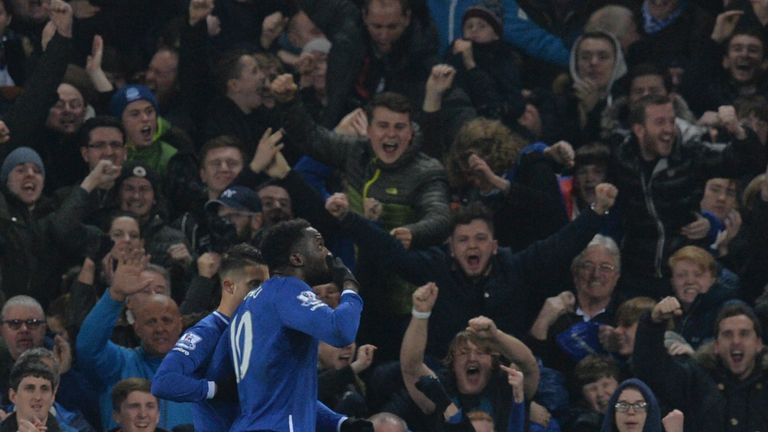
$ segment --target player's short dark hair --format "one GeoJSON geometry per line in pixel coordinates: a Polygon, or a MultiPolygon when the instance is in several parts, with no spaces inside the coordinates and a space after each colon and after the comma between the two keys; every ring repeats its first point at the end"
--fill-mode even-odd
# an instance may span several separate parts
{"type": "Polygon", "coordinates": [[[305,230],[311,226],[305,219],[292,219],[292,220],[281,222],[269,228],[264,235],[261,244],[261,253],[271,273],[278,269],[285,267],[289,265],[290,254],[294,252],[301,241],[305,239],[306,232],[305,230]]]}
{"type": "Polygon", "coordinates": [[[739,300],[730,300],[721,307],[715,320],[714,331],[715,336],[719,335],[720,327],[720,323],[725,319],[737,316],[746,316],[753,324],[754,330],[758,338],[762,338],[762,325],[760,320],[755,313],[754,309],[749,305],[743,301],[739,300]]]}
{"type": "Polygon", "coordinates": [[[204,143],[199,152],[200,158],[199,158],[201,166],[205,163],[205,159],[210,151],[221,148],[236,148],[240,154],[244,162],[245,158],[244,146],[241,140],[234,136],[228,135],[221,135],[216,137],[215,137],[208,140],[204,143]]]}
{"type": "Polygon", "coordinates": [[[385,92],[376,94],[366,107],[366,112],[369,123],[373,118],[373,113],[375,109],[381,107],[397,113],[406,114],[409,116],[409,120],[413,118],[413,106],[409,98],[401,94],[390,92],[385,92]]]}
{"type": "Polygon", "coordinates": [[[137,391],[151,394],[151,382],[147,379],[135,377],[132,377],[121,380],[114,385],[111,392],[112,408],[114,412],[119,412],[121,404],[126,400],[130,393],[137,391]]]}
{"type": "Polygon", "coordinates": [[[671,104],[672,100],[666,95],[658,95],[650,94],[642,97],[633,104],[630,108],[629,119],[630,125],[640,124],[640,125],[644,124],[646,117],[646,110],[649,106],[653,106],[671,104]]]}
{"type": "Polygon", "coordinates": [[[464,207],[454,214],[453,217],[451,227],[452,234],[458,225],[467,225],[476,220],[480,220],[486,223],[493,235],[495,230],[492,212],[479,201],[475,201],[464,207]]]}
{"type": "Polygon", "coordinates": [[[90,141],[90,134],[94,129],[101,128],[113,128],[119,130],[123,138],[122,140],[125,145],[125,130],[121,121],[116,118],[111,116],[102,115],[100,116],[93,117],[85,121],[78,132],[77,141],[80,147],[87,147],[90,141]]]}
{"type": "Polygon", "coordinates": [[[12,368],[10,374],[8,384],[9,388],[18,391],[21,381],[27,377],[34,377],[49,381],[53,390],[58,385],[58,378],[52,369],[43,363],[36,359],[29,359],[27,360],[17,361],[12,368]]]}
{"type": "Polygon", "coordinates": [[[259,249],[247,243],[240,243],[233,246],[225,252],[221,260],[220,273],[224,275],[234,271],[238,271],[243,269],[248,266],[259,265],[265,265],[264,259],[259,249]]]}

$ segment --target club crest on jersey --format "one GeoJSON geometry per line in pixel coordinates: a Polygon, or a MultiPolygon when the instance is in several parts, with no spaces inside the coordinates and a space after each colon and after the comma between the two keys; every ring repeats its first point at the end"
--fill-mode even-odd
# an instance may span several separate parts
{"type": "Polygon", "coordinates": [[[314,292],[310,291],[302,291],[297,297],[298,300],[301,301],[301,306],[306,307],[313,311],[321,307],[328,306],[324,303],[316,296],[314,292]]]}
{"type": "Polygon", "coordinates": [[[176,347],[188,351],[192,351],[196,349],[196,344],[203,340],[201,337],[193,333],[186,333],[176,342],[176,347]]]}

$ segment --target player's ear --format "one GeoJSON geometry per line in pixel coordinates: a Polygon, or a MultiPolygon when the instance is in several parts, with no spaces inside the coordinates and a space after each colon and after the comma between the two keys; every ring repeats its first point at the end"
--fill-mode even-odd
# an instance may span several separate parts
{"type": "Polygon", "coordinates": [[[289,258],[289,262],[291,266],[296,267],[303,267],[304,265],[304,258],[302,254],[297,252],[295,252],[290,254],[289,258]]]}
{"type": "Polygon", "coordinates": [[[236,290],[235,282],[232,280],[228,278],[224,278],[222,281],[222,287],[226,292],[230,294],[234,294],[235,288],[236,290]]]}

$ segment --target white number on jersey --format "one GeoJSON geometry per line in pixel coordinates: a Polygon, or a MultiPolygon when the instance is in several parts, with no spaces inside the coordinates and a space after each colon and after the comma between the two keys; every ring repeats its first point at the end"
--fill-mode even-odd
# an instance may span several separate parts
{"type": "Polygon", "coordinates": [[[248,370],[252,348],[252,340],[253,332],[251,315],[251,311],[246,311],[239,317],[235,317],[236,321],[232,322],[230,332],[231,343],[234,366],[237,382],[241,382],[248,370]]]}

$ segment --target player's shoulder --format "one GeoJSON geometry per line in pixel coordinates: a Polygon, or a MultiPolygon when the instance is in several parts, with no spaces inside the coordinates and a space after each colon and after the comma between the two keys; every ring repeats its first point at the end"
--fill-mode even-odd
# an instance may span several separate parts
{"type": "Polygon", "coordinates": [[[303,292],[312,290],[312,288],[300,279],[293,277],[289,277],[277,276],[269,279],[253,290],[246,295],[243,304],[239,307],[242,309],[247,309],[277,302],[281,302],[287,297],[294,297],[303,292]]]}
{"type": "Polygon", "coordinates": [[[209,316],[207,320],[203,320],[183,333],[176,343],[172,351],[178,352],[186,356],[192,355],[201,344],[208,346],[217,342],[223,330],[212,321],[219,318],[209,316]]]}
{"type": "Polygon", "coordinates": [[[293,293],[297,293],[309,290],[310,291],[313,289],[305,282],[298,278],[290,276],[281,276],[277,277],[271,278],[261,285],[264,291],[273,295],[278,294],[283,294],[287,292],[293,293]]]}
{"type": "Polygon", "coordinates": [[[279,279],[276,283],[268,288],[273,296],[274,303],[283,305],[283,307],[293,307],[297,305],[307,308],[313,311],[325,305],[309,285],[302,280],[294,277],[284,277],[279,279]]]}

